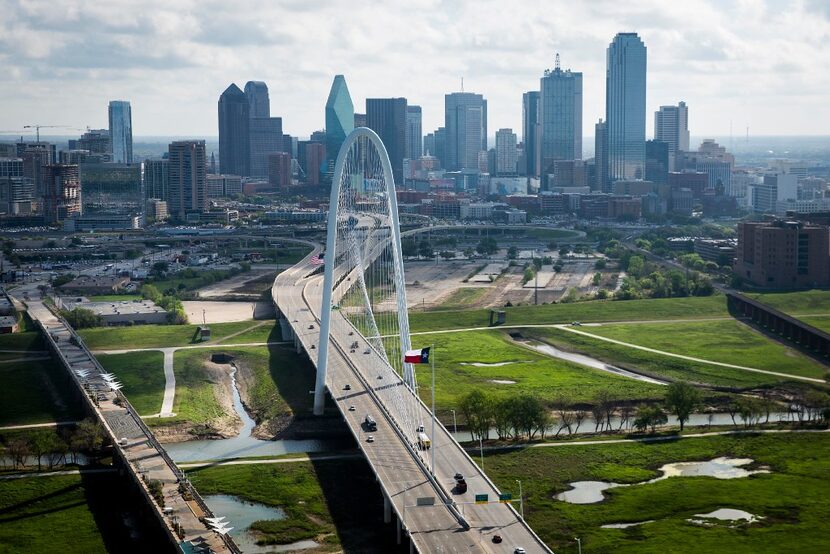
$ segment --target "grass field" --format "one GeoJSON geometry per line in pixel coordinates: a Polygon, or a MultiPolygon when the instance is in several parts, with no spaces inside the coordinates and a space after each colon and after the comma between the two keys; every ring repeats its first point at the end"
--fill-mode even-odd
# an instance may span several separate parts
{"type": "Polygon", "coordinates": [[[474,305],[487,295],[490,289],[486,287],[464,287],[455,290],[442,302],[441,306],[436,309],[445,310],[463,308],[468,308],[474,305]]]}
{"type": "Polygon", "coordinates": [[[20,351],[46,351],[46,346],[39,332],[35,331],[17,333],[0,335],[0,361],[6,360],[19,359],[22,355],[16,352],[3,352],[3,350],[20,351]]]}
{"type": "MultiPolygon", "coordinates": [[[[445,421],[452,408],[457,408],[460,398],[471,390],[479,389],[499,397],[510,397],[525,393],[535,395],[549,402],[561,396],[572,402],[590,402],[601,389],[611,390],[617,399],[650,399],[662,397],[665,387],[640,382],[552,358],[517,345],[500,331],[474,331],[420,336],[414,338],[417,346],[435,345],[433,352],[436,370],[436,409],[445,421]],[[516,363],[495,367],[479,367],[467,364],[474,362],[490,364],[509,361],[516,363]],[[515,384],[497,384],[496,380],[515,381],[515,384]]],[[[422,398],[430,399],[430,367],[420,366],[418,379],[422,398]]]]}
{"type": "Polygon", "coordinates": [[[817,328],[826,332],[830,332],[830,316],[803,315],[799,315],[798,319],[807,324],[817,328]]]}
{"type": "MultiPolygon", "coordinates": [[[[562,349],[585,354],[610,364],[636,370],[653,376],[723,387],[746,388],[765,384],[780,383],[783,378],[707,364],[693,362],[610,343],[601,340],[579,335],[558,328],[523,329],[524,336],[536,338],[562,349]]],[[[592,333],[595,328],[589,327],[585,329],[592,333]]]]}
{"type": "Polygon", "coordinates": [[[338,460],[238,466],[219,466],[188,471],[190,479],[202,495],[217,494],[230,494],[252,501],[283,508],[288,518],[278,521],[274,520],[255,522],[251,528],[257,531],[265,544],[286,544],[305,539],[315,539],[323,545],[317,552],[336,551],[377,553],[398,551],[394,544],[394,526],[382,524],[382,499],[380,490],[365,461],[361,459],[338,460]]]}
{"type": "Polygon", "coordinates": [[[113,473],[101,474],[69,475],[0,480],[0,553],[77,552],[87,554],[130,551],[141,552],[157,552],[164,548],[158,541],[161,537],[145,535],[145,540],[139,542],[131,536],[121,516],[126,511],[132,512],[136,507],[129,504],[132,497],[126,494],[123,480],[113,473]]]}
{"type": "Polygon", "coordinates": [[[79,419],[83,413],[79,402],[75,401],[73,396],[65,392],[70,390],[69,376],[59,364],[51,360],[0,364],[0,386],[4,400],[0,402],[0,425],[20,425],[79,419]]]}
{"type": "Polygon", "coordinates": [[[148,415],[158,413],[162,405],[165,383],[163,367],[163,353],[159,351],[145,351],[111,355],[98,355],[97,358],[106,370],[117,375],[120,381],[125,386],[122,390],[139,415],[148,415]]]}
{"type": "Polygon", "coordinates": [[[215,389],[216,382],[205,369],[204,362],[210,358],[211,349],[178,350],[174,356],[174,371],[176,378],[176,390],[173,410],[177,415],[173,418],[166,418],[162,420],[149,420],[153,424],[166,424],[178,422],[188,422],[196,424],[206,424],[214,420],[220,420],[227,415],[218,402],[215,389]]]}
{"type": "Polygon", "coordinates": [[[94,295],[88,297],[90,301],[95,302],[110,302],[129,301],[138,300],[142,299],[142,296],[138,294],[121,294],[119,295],[94,295]]]}
{"type": "Polygon", "coordinates": [[[605,325],[581,328],[585,332],[664,351],[726,363],[809,377],[821,378],[827,370],[825,366],[757,332],[737,321],[711,321],[656,324],[605,325]]]}
{"type": "Polygon", "coordinates": [[[307,358],[298,356],[293,349],[277,346],[269,347],[253,347],[223,350],[237,358],[239,364],[251,369],[254,379],[248,390],[248,408],[253,411],[258,422],[271,420],[275,421],[295,413],[311,411],[312,398],[307,391],[314,389],[315,370],[307,358]]]}
{"type": "MultiPolygon", "coordinates": [[[[507,325],[568,323],[575,320],[586,322],[631,321],[725,317],[729,317],[724,296],[718,295],[709,297],[701,297],[615,301],[597,301],[535,306],[520,306],[505,308],[507,325]]],[[[410,313],[410,326],[413,332],[424,332],[449,329],[488,327],[490,309],[478,309],[462,311],[441,311],[410,313]]]]}
{"type": "Polygon", "coordinates": [[[795,314],[799,315],[806,314],[830,314],[830,291],[826,290],[810,290],[806,291],[783,293],[746,293],[746,295],[787,314],[795,314]]]}
{"type": "MultiPolygon", "coordinates": [[[[87,346],[93,350],[106,350],[132,348],[146,348],[180,346],[185,346],[193,344],[202,344],[193,342],[199,325],[143,325],[128,327],[83,329],[79,331],[87,346]]],[[[252,321],[246,321],[210,324],[211,334],[211,343],[216,342],[224,337],[250,328],[261,322],[252,321]]],[[[268,336],[270,327],[267,325],[249,333],[243,340],[237,338],[231,339],[240,342],[257,342],[257,337],[268,336]]]]}
{"type": "Polygon", "coordinates": [[[521,479],[525,496],[525,515],[530,525],[557,553],[578,552],[573,537],[581,537],[584,553],[734,553],[825,552],[830,550],[830,509],[826,500],[830,492],[830,437],[826,434],[794,434],[727,437],[727,436],[690,439],[664,443],[535,448],[487,455],[485,461],[487,472],[503,490],[518,495],[515,479],[521,479]],[[665,463],[713,459],[720,456],[747,457],[770,467],[772,473],[739,479],[721,480],[709,477],[675,477],[654,483],[608,490],[604,502],[579,505],[556,500],[553,495],[568,489],[570,481],[605,480],[631,484],[658,476],[656,469],[665,463]],[[724,524],[708,527],[690,524],[685,519],[721,508],[741,509],[764,518],[757,523],[730,528],[724,524]],[[602,524],[647,521],[655,522],[624,529],[601,529],[602,524]]]}

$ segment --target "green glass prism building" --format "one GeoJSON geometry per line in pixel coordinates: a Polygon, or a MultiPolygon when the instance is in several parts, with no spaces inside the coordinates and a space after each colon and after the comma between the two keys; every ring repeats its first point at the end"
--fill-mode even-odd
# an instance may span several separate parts
{"type": "Polygon", "coordinates": [[[326,141],[326,154],[329,161],[336,160],[339,151],[347,135],[351,133],[354,128],[354,107],[343,75],[335,75],[325,109],[326,141]]]}

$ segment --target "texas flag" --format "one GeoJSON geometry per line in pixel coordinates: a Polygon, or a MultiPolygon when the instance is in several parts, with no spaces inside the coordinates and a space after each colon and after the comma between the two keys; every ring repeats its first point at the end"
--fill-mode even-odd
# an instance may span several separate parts
{"type": "Polygon", "coordinates": [[[405,352],[404,358],[404,362],[414,364],[425,364],[429,362],[429,357],[430,347],[417,350],[410,350],[405,352]]]}

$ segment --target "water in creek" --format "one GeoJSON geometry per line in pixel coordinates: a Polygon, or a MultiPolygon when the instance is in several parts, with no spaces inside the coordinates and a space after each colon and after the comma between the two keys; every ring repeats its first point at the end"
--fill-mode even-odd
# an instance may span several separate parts
{"type": "Polygon", "coordinates": [[[719,479],[728,479],[741,478],[760,473],[769,473],[768,469],[747,470],[743,466],[750,464],[753,460],[746,458],[733,458],[722,457],[707,461],[685,462],[666,464],[659,469],[661,475],[653,479],[629,485],[611,482],[597,481],[577,481],[570,484],[572,488],[556,495],[556,499],[575,504],[587,504],[599,502],[604,499],[604,491],[613,488],[639,485],[652,483],[672,477],[710,476],[719,479]]]}
{"type": "Polygon", "coordinates": [[[231,378],[233,397],[233,406],[243,423],[242,429],[236,437],[214,440],[200,440],[166,444],[166,450],[175,462],[185,462],[228,459],[240,457],[265,456],[276,456],[293,453],[323,452],[348,448],[351,443],[347,440],[319,440],[315,439],[299,440],[286,439],[282,440],[261,440],[250,435],[256,423],[248,414],[243,405],[236,381],[236,368],[232,365],[231,378]]]}
{"type": "Polygon", "coordinates": [[[550,356],[610,373],[642,382],[661,385],[667,385],[667,382],[630,371],[611,365],[591,357],[581,354],[573,353],[564,351],[547,344],[531,344],[532,347],[538,351],[550,356]]]}

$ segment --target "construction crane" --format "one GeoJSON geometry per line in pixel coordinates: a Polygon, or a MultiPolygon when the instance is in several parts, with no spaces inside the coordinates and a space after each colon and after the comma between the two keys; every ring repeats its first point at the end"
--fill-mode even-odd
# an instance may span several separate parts
{"type": "Polygon", "coordinates": [[[45,125],[34,124],[30,125],[24,125],[23,128],[26,129],[36,128],[36,142],[40,142],[39,137],[39,132],[41,128],[68,128],[72,129],[73,128],[68,126],[62,125],[45,125]]]}

